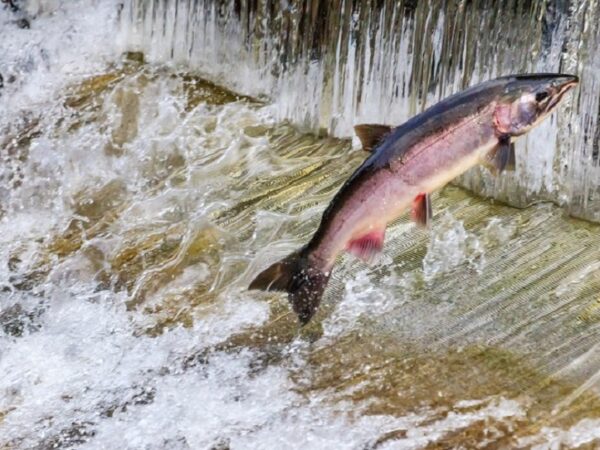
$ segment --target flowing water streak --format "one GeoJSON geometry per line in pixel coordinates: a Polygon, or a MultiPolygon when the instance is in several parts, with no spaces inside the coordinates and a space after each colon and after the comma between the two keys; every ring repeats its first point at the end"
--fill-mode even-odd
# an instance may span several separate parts
{"type": "Polygon", "coordinates": [[[268,96],[276,105],[278,117],[312,129],[326,129],[335,136],[352,136],[352,125],[362,122],[399,124],[441,98],[477,82],[504,74],[535,71],[570,72],[580,75],[581,87],[560,111],[518,144],[517,173],[495,178],[482,169],[475,169],[457,182],[478,193],[522,206],[541,199],[551,200],[566,206],[573,215],[596,221],[600,220],[599,116],[600,28],[592,25],[600,20],[598,0],[554,0],[543,2],[520,0],[490,1],[435,0],[421,1],[364,0],[357,2],[342,0],[271,2],[267,1],[243,2],[236,0],[128,0],[122,15],[121,44],[126,48],[144,50],[152,61],[171,62],[200,70],[211,78],[248,94],[268,96]]]}

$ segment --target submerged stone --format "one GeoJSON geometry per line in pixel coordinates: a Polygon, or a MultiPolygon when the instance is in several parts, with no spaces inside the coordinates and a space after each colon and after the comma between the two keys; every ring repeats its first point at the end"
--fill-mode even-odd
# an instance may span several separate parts
{"type": "Polygon", "coordinates": [[[37,331],[40,327],[37,319],[38,319],[42,311],[26,311],[18,302],[9,307],[0,310],[0,327],[5,334],[14,337],[21,337],[26,332],[32,332],[37,331]]]}
{"type": "Polygon", "coordinates": [[[177,74],[182,79],[186,100],[186,110],[190,111],[200,104],[221,105],[237,101],[245,101],[254,103],[258,101],[250,97],[238,94],[224,87],[215,84],[197,75],[189,73],[177,74]]]}

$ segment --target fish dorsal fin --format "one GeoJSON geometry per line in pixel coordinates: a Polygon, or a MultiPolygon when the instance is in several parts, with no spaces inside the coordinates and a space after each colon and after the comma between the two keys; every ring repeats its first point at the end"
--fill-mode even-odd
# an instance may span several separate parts
{"type": "Polygon", "coordinates": [[[385,227],[383,228],[373,230],[364,235],[350,241],[347,246],[347,251],[358,258],[368,263],[372,263],[381,252],[383,248],[385,232],[385,227]]]}
{"type": "Polygon", "coordinates": [[[432,207],[430,195],[425,193],[421,193],[413,200],[413,204],[411,214],[412,219],[419,225],[423,227],[427,227],[430,225],[432,216],[432,207]]]}
{"type": "Polygon", "coordinates": [[[511,142],[509,135],[500,136],[498,145],[488,154],[486,164],[490,170],[497,174],[501,173],[505,170],[514,170],[516,162],[514,143],[511,142]]]}
{"type": "Polygon", "coordinates": [[[354,126],[354,129],[356,134],[359,138],[365,151],[371,151],[382,141],[385,136],[391,132],[392,128],[388,125],[372,124],[362,124],[354,126]]]}

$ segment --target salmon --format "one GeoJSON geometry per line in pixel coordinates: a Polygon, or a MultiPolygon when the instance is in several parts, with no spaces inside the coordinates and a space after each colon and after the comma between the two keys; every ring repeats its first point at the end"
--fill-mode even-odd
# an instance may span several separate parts
{"type": "Polygon", "coordinates": [[[385,125],[368,124],[356,125],[355,130],[365,150],[372,152],[344,184],[325,210],[318,228],[310,241],[302,248],[264,270],[250,284],[249,289],[287,292],[291,304],[301,324],[306,324],[315,314],[337,258],[344,250],[365,261],[372,261],[383,249],[386,226],[408,210],[419,225],[428,226],[432,215],[431,194],[474,166],[483,164],[498,174],[514,165],[514,140],[529,131],[555,110],[565,94],[579,82],[577,76],[561,74],[528,74],[507,76],[482,83],[445,99],[395,128],[385,125]]]}

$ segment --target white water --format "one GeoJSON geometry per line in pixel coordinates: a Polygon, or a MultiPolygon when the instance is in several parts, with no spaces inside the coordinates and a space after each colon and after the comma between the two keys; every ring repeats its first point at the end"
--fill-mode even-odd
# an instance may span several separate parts
{"type": "MultiPolygon", "coordinates": [[[[310,344],[298,337],[283,347],[283,363],[260,366],[261,351],[250,348],[212,353],[204,359],[204,352],[244,329],[265,323],[270,316],[267,303],[243,291],[248,274],[240,274],[239,261],[248,262],[248,248],[240,246],[233,232],[217,228],[218,240],[229,246],[217,267],[226,282],[215,303],[195,309],[192,327],[175,325],[154,337],[142,332],[156,324],[162,316],[125,306],[134,295],[118,289],[99,289],[98,271],[110,267],[109,257],[145,232],[180,233],[184,244],[211,227],[210,213],[244,198],[245,189],[229,190],[229,176],[248,177],[237,165],[244,160],[249,174],[267,177],[273,170],[290,174],[289,163],[272,154],[266,138],[246,135],[245,128],[271,126],[279,120],[280,107],[256,107],[240,102],[218,107],[202,104],[186,115],[181,83],[163,71],[145,85],[125,79],[123,89],[139,89],[139,124],[124,142],[122,157],[107,155],[106,147],[124,114],[116,92],[106,94],[97,117],[89,111],[78,117],[63,105],[65,89],[83,78],[107,71],[110,64],[119,60],[122,42],[116,40],[118,1],[84,1],[40,4],[31,30],[17,30],[8,11],[0,9],[0,71],[6,79],[13,73],[16,81],[6,84],[0,99],[0,127],[7,136],[23,121],[39,117],[40,134],[32,140],[26,161],[20,164],[2,153],[3,165],[0,169],[0,315],[19,304],[17,318],[23,329],[22,336],[0,329],[0,448],[179,449],[364,448],[390,430],[408,429],[404,437],[384,443],[376,448],[419,448],[482,419],[518,421],[525,415],[527,403],[500,397],[463,399],[442,419],[436,411],[424,409],[407,415],[363,414],[369,402],[354,403],[327,390],[299,393],[295,375],[309,371],[307,360],[310,344]],[[103,232],[88,236],[81,250],[62,258],[50,254],[50,272],[30,289],[15,288],[21,278],[30,273],[46,252],[44,246],[77,216],[77,201],[93,202],[93,192],[117,180],[114,199],[127,205],[103,232]],[[178,151],[186,159],[184,182],[169,179],[173,169],[167,161],[178,151]],[[90,121],[71,131],[69,124],[86,117],[90,121]],[[18,168],[22,183],[14,186],[11,181],[18,168]],[[197,354],[196,364],[185,363],[197,354]]],[[[429,251],[425,266],[433,277],[469,260],[476,267],[482,264],[480,250],[466,241],[472,237],[461,222],[447,216],[448,230],[441,225],[429,251]],[[458,260],[443,256],[449,247],[458,260]]],[[[382,288],[364,293],[369,280],[359,278],[349,286],[333,319],[324,323],[324,337],[315,347],[322,347],[344,331],[360,328],[355,319],[380,297],[392,299],[382,288]]],[[[214,274],[216,264],[208,258],[188,265],[165,286],[148,294],[147,305],[153,306],[169,295],[175,296],[214,274]]],[[[547,429],[530,442],[579,444],[595,439],[594,422],[586,419],[569,429],[547,429]]],[[[279,235],[290,215],[261,212],[253,241],[269,243],[266,232],[279,235]]],[[[151,268],[136,280],[134,292],[141,291],[158,275],[151,268]]],[[[285,254],[291,242],[277,242],[285,254]]],[[[321,157],[305,157],[316,165],[321,157]]]]}

